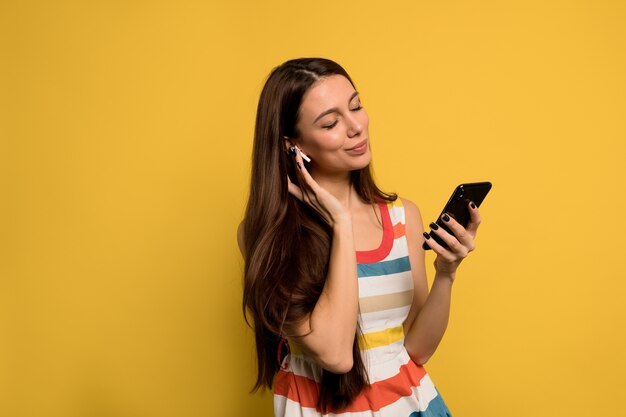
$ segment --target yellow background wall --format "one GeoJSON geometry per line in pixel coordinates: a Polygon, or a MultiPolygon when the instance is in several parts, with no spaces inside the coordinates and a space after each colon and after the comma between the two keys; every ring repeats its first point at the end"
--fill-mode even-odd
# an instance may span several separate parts
{"type": "Polygon", "coordinates": [[[243,321],[240,307],[242,261],[236,248],[235,230],[245,207],[255,106],[260,89],[271,68],[289,58],[325,55],[343,64],[355,79],[370,117],[376,174],[382,187],[418,202],[426,224],[435,217],[457,183],[489,179],[495,186],[485,203],[477,251],[463,264],[454,292],[452,320],[444,341],[427,367],[455,416],[622,416],[626,368],[626,275],[624,271],[626,116],[626,5],[624,1],[430,1],[366,2],[218,1],[127,2],[5,1],[0,2],[0,149],[2,170],[0,288],[0,416],[18,417],[271,416],[271,396],[248,396],[254,373],[252,338],[243,321]]]}

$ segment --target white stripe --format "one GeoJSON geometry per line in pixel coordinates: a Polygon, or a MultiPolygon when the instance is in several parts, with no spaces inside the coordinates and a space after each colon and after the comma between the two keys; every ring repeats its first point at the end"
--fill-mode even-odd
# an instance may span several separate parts
{"type": "Polygon", "coordinates": [[[405,364],[397,361],[393,361],[404,347],[404,338],[391,344],[383,346],[368,349],[362,351],[362,356],[368,368],[381,365],[377,372],[369,372],[370,383],[381,381],[397,374],[400,367],[405,364]],[[386,365],[382,366],[383,362],[386,365]],[[396,365],[395,367],[392,363],[396,365]]]}
{"type": "Polygon", "coordinates": [[[375,331],[379,331],[400,326],[402,325],[408,315],[411,305],[396,308],[367,313],[361,313],[360,322],[362,333],[370,333],[375,331]]]}
{"type": "MultiPolygon", "coordinates": [[[[424,412],[432,400],[437,397],[437,392],[424,389],[421,387],[412,387],[413,396],[402,397],[393,403],[381,408],[379,411],[371,411],[353,412],[349,413],[349,417],[372,417],[395,416],[408,416],[415,411],[419,411],[424,412]]],[[[303,407],[297,402],[279,395],[274,395],[274,415],[277,417],[335,417],[346,417],[347,413],[336,414],[332,413],[323,415],[314,408],[303,407]]]]}
{"type": "Polygon", "coordinates": [[[399,237],[394,240],[392,248],[389,253],[384,259],[385,261],[398,259],[404,257],[408,255],[408,248],[405,234],[404,236],[399,237]]]}
{"type": "Polygon", "coordinates": [[[421,381],[425,385],[421,385],[418,387],[412,387],[413,395],[400,398],[395,402],[380,409],[380,414],[376,414],[374,415],[387,416],[409,416],[412,412],[417,411],[425,412],[430,402],[438,395],[427,374],[421,381]]]}
{"type": "Polygon", "coordinates": [[[405,215],[404,208],[403,206],[399,207],[394,205],[389,209],[389,213],[391,218],[392,224],[394,225],[398,223],[405,223],[405,215]]]}
{"type": "MultiPolygon", "coordinates": [[[[362,351],[363,358],[367,366],[370,379],[372,383],[380,380],[389,378],[395,375],[399,372],[400,367],[406,364],[411,360],[404,346],[404,338],[391,344],[374,348],[367,349],[362,351]]],[[[292,352],[284,358],[282,365],[287,367],[286,372],[291,372],[295,375],[302,376],[320,382],[322,374],[322,369],[320,365],[307,355],[292,352]]]]}
{"type": "Polygon", "coordinates": [[[283,416],[288,417],[318,417],[322,415],[317,412],[315,408],[307,408],[303,407],[297,402],[289,399],[283,396],[274,394],[274,417],[281,417],[283,416]]]}
{"type": "MultiPolygon", "coordinates": [[[[421,379],[418,387],[411,387],[412,395],[400,398],[395,402],[384,407],[378,412],[367,411],[354,413],[350,413],[350,417],[393,416],[407,416],[414,411],[425,411],[432,400],[439,396],[429,375],[425,374],[421,379]]],[[[387,361],[381,364],[374,364],[369,370],[370,383],[378,382],[392,377],[398,374],[400,367],[406,364],[411,360],[404,348],[396,358],[387,361]]],[[[304,408],[297,402],[282,396],[274,394],[274,408],[275,416],[302,417],[318,417],[322,415],[313,408],[304,408]]],[[[308,361],[302,360],[292,360],[290,362],[290,368],[297,367],[299,363],[301,365],[308,361]]],[[[296,375],[304,369],[301,367],[296,375]]],[[[339,417],[347,415],[345,414],[338,414],[339,417]]],[[[334,416],[337,414],[329,414],[326,416],[334,416]]],[[[320,372],[322,368],[317,367],[320,372]]]]}
{"type": "Polygon", "coordinates": [[[287,364],[288,366],[286,372],[291,372],[295,375],[304,377],[315,380],[317,382],[321,381],[322,370],[321,366],[308,356],[292,353],[291,353],[283,359],[283,365],[287,364]]]}
{"type": "MultiPolygon", "coordinates": [[[[316,409],[310,408],[301,408],[300,404],[284,397],[275,395],[274,398],[274,409],[275,417],[336,417],[382,417],[388,415],[381,411],[377,412],[369,411],[344,413],[336,414],[332,413],[328,414],[322,414],[317,412],[316,409]]],[[[406,415],[410,415],[410,410],[406,415]]],[[[391,414],[391,416],[395,416],[395,414],[391,414]]]]}
{"type": "Polygon", "coordinates": [[[379,276],[363,277],[358,279],[359,298],[397,293],[407,291],[413,289],[413,278],[410,270],[393,274],[379,276]]]}
{"type": "Polygon", "coordinates": [[[394,358],[393,358],[381,363],[372,363],[368,370],[368,375],[371,382],[386,380],[398,374],[401,367],[407,364],[411,361],[410,357],[403,346],[401,346],[399,351],[394,358]]]}
{"type": "Polygon", "coordinates": [[[430,402],[438,396],[437,391],[429,375],[427,373],[420,381],[420,386],[416,387],[412,387],[414,394],[418,401],[419,405],[419,411],[425,411],[427,408],[430,402]]]}

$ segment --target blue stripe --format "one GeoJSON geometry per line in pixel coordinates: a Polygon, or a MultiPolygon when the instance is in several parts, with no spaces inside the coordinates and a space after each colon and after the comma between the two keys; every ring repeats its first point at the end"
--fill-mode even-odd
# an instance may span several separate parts
{"type": "Polygon", "coordinates": [[[407,417],[451,417],[451,413],[441,397],[437,389],[437,397],[436,397],[430,401],[425,411],[421,412],[419,411],[413,412],[407,417]]]}
{"type": "Polygon", "coordinates": [[[409,257],[405,256],[394,260],[377,262],[370,264],[363,264],[359,263],[357,266],[358,274],[358,278],[364,277],[379,276],[393,274],[407,271],[411,271],[409,257]]]}

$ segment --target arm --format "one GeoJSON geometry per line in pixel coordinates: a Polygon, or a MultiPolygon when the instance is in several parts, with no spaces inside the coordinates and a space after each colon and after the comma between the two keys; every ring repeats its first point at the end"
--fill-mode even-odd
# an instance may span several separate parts
{"type": "Polygon", "coordinates": [[[297,342],[307,353],[325,369],[335,373],[347,373],[354,366],[352,353],[358,316],[358,282],[356,260],[356,254],[353,237],[352,220],[348,210],[331,194],[320,186],[311,176],[304,165],[299,149],[294,157],[303,180],[314,194],[313,199],[288,179],[288,191],[297,198],[310,205],[325,217],[327,222],[332,226],[333,234],[332,238],[328,272],[323,290],[311,314],[305,317],[295,328],[287,330],[298,335],[297,342]]]}
{"type": "Polygon", "coordinates": [[[430,232],[438,234],[448,245],[450,249],[445,249],[439,245],[432,239],[426,239],[437,255],[435,262],[436,273],[430,293],[428,293],[424,261],[425,254],[421,246],[423,233],[422,222],[420,212],[414,204],[405,200],[406,232],[414,283],[414,298],[412,307],[405,324],[405,346],[409,354],[416,363],[423,364],[431,357],[442,339],[448,324],[450,310],[452,286],[456,275],[456,270],[461,262],[474,248],[473,239],[480,220],[478,209],[470,208],[472,219],[466,230],[452,219],[447,223],[456,235],[452,236],[442,229],[430,232]]]}
{"type": "Polygon", "coordinates": [[[328,273],[324,287],[315,307],[311,314],[303,319],[296,329],[288,329],[301,336],[296,339],[300,346],[315,360],[324,368],[335,373],[346,373],[353,367],[352,353],[358,315],[358,287],[356,261],[351,221],[349,217],[334,224],[328,273]]]}
{"type": "MultiPolygon", "coordinates": [[[[320,297],[312,313],[304,318],[295,329],[286,329],[290,332],[301,336],[296,340],[305,351],[324,368],[335,373],[346,373],[352,368],[353,362],[352,351],[358,315],[358,288],[356,260],[353,238],[351,218],[347,216],[334,222],[328,275],[320,297]]],[[[239,226],[237,232],[237,239],[240,251],[244,252],[243,221],[239,226]]]]}
{"type": "MultiPolygon", "coordinates": [[[[321,214],[332,227],[332,239],[326,280],[319,298],[313,310],[296,325],[285,330],[291,335],[296,335],[294,341],[310,356],[324,368],[334,373],[347,373],[353,367],[353,358],[352,354],[358,316],[358,288],[356,254],[353,238],[352,221],[350,214],[337,199],[315,182],[306,169],[298,151],[295,159],[300,169],[301,180],[306,182],[313,194],[312,198],[287,178],[289,193],[310,206],[321,214]]],[[[241,224],[238,230],[238,242],[243,254],[243,228],[241,224]]]]}

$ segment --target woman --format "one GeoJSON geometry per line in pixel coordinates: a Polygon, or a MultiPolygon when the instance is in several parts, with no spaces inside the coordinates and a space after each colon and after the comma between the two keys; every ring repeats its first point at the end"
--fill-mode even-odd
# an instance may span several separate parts
{"type": "Polygon", "coordinates": [[[423,231],[420,213],[414,203],[383,192],[375,184],[370,171],[368,116],[351,79],[342,67],[327,59],[311,58],[288,61],[273,70],[264,86],[258,105],[253,153],[251,189],[245,217],[238,231],[238,241],[245,258],[245,272],[243,306],[254,325],[259,373],[254,388],[273,387],[275,416],[316,416],[323,415],[362,416],[450,416],[448,410],[422,365],[430,358],[444,335],[449,317],[451,290],[460,261],[474,248],[474,237],[481,218],[474,204],[470,204],[471,221],[466,230],[447,215],[443,218],[455,235],[451,235],[431,222],[431,230],[449,245],[446,250],[423,231]],[[424,263],[423,241],[434,250],[436,274],[429,294],[424,263]]]}

